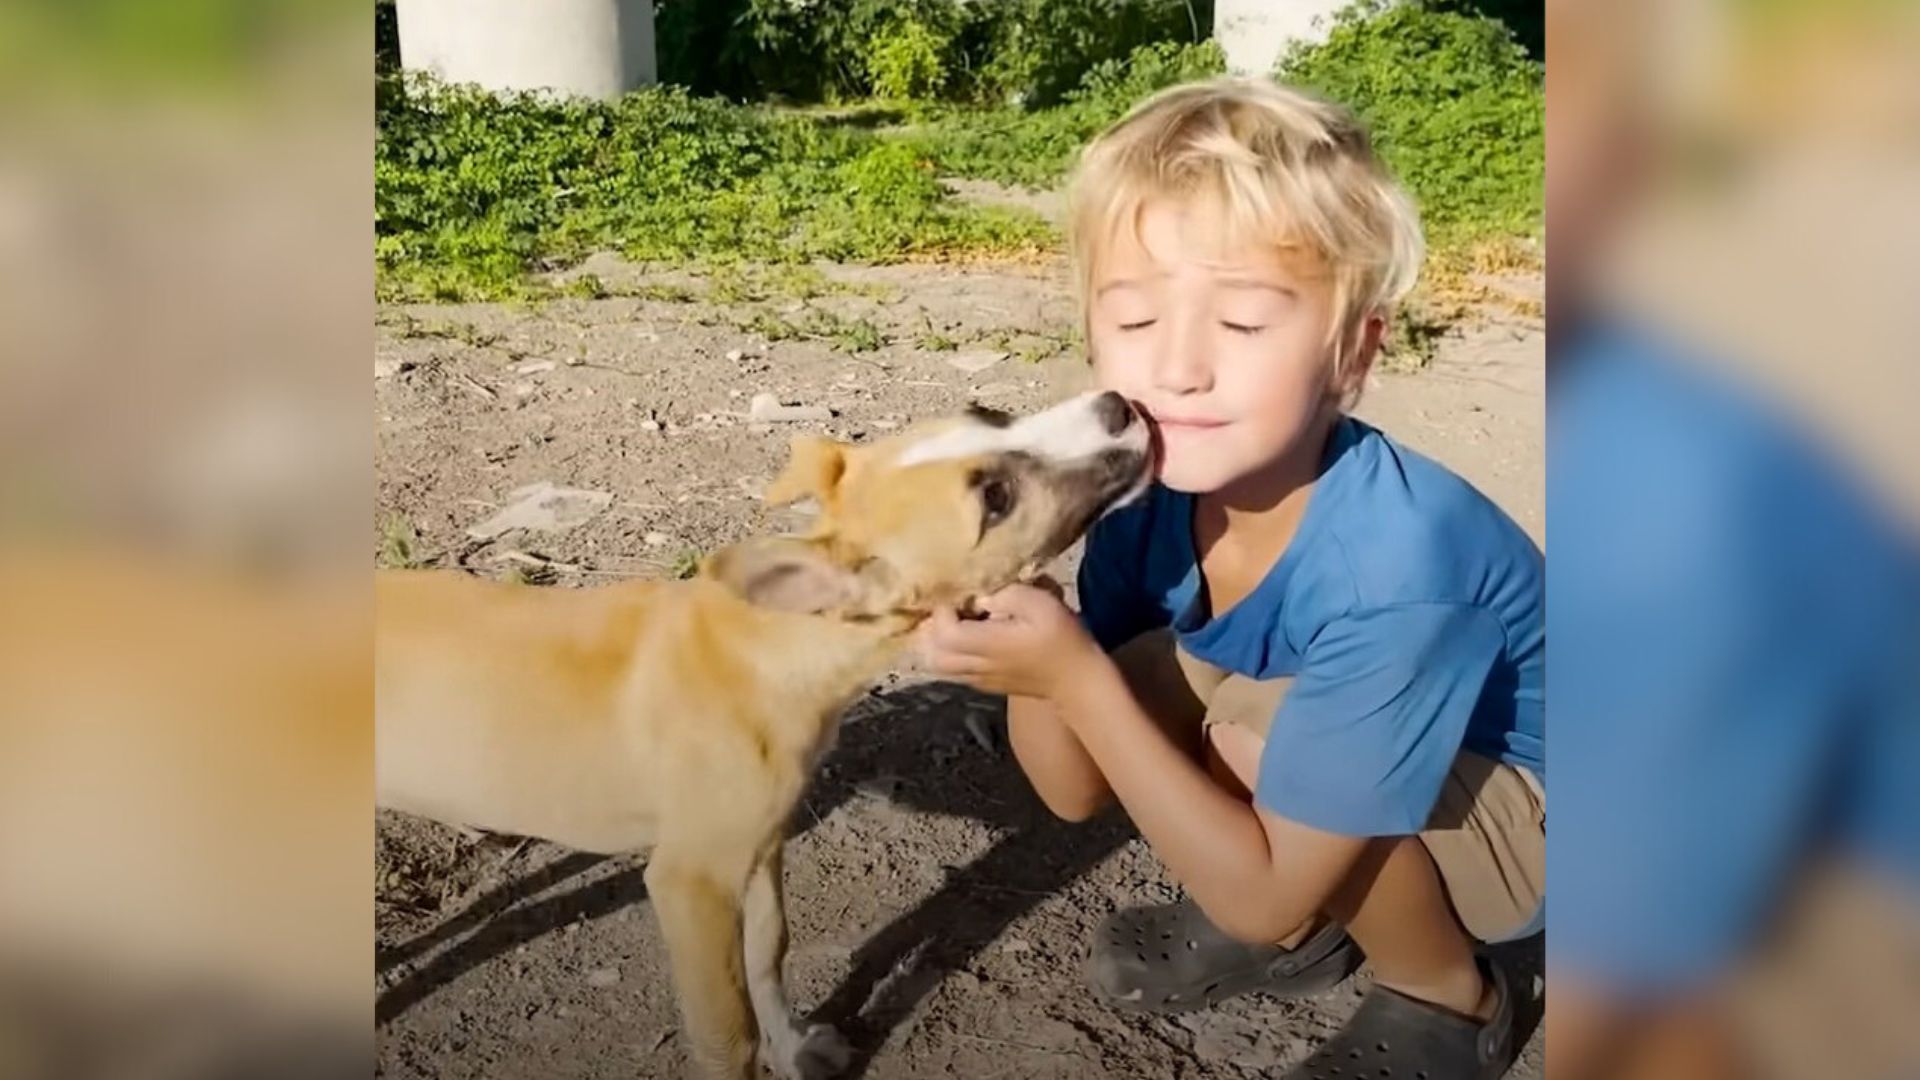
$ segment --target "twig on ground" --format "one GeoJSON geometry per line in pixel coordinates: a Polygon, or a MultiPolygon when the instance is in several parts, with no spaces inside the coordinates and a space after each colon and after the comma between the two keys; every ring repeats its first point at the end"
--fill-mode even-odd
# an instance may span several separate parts
{"type": "Polygon", "coordinates": [[[498,395],[495,391],[462,372],[455,372],[454,377],[461,385],[486,401],[497,400],[498,395]]]}
{"type": "Polygon", "coordinates": [[[494,554],[489,558],[488,562],[512,562],[537,568],[571,572],[585,572],[587,568],[577,564],[565,563],[541,556],[516,550],[508,550],[494,554]]]}

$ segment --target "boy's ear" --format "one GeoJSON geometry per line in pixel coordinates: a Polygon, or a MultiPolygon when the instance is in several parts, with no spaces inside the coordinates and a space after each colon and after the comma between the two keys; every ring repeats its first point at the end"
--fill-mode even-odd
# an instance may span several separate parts
{"type": "Polygon", "coordinates": [[[783,505],[812,497],[825,509],[846,468],[846,448],[844,444],[816,436],[799,436],[792,441],[788,466],[768,485],[763,500],[770,505],[783,505]]]}
{"type": "Polygon", "coordinates": [[[883,608],[889,575],[879,560],[868,560],[853,568],[834,560],[826,542],[788,537],[752,538],[710,555],[702,569],[703,575],[720,582],[750,604],[771,610],[803,614],[838,612],[855,614],[874,613],[883,608]]]}
{"type": "Polygon", "coordinates": [[[1341,368],[1337,383],[1332,388],[1342,407],[1350,407],[1359,397],[1369,373],[1386,339],[1388,324],[1387,316],[1377,311],[1367,315],[1347,333],[1347,340],[1342,342],[1343,352],[1341,368]]]}

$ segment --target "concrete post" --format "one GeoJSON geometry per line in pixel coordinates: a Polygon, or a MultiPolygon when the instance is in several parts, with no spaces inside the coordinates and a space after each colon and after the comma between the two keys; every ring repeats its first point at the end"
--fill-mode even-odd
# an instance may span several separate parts
{"type": "Polygon", "coordinates": [[[447,82],[472,83],[498,91],[538,90],[605,99],[657,81],[652,0],[396,0],[401,61],[405,69],[429,71],[447,82]]]}
{"type": "Polygon", "coordinates": [[[1334,14],[1349,4],[1350,0],[1216,0],[1214,18],[1214,36],[1222,48],[1230,71],[1238,75],[1269,75],[1289,44],[1294,40],[1322,41],[1334,14]]]}

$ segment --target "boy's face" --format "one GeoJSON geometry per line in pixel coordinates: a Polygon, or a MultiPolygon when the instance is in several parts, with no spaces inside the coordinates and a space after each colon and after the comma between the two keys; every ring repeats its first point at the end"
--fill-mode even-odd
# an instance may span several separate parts
{"type": "MultiPolygon", "coordinates": [[[[1138,237],[1116,236],[1094,266],[1089,326],[1091,352],[1100,385],[1134,400],[1154,421],[1162,443],[1158,479],[1170,489],[1200,494],[1219,490],[1302,448],[1302,440],[1315,431],[1343,388],[1332,386],[1333,360],[1329,333],[1334,315],[1332,281],[1317,261],[1265,247],[1213,243],[1221,233],[1216,216],[1197,206],[1161,200],[1148,204],[1142,212],[1138,237]]],[[[1366,355],[1358,355],[1344,374],[1349,380],[1365,370],[1366,355]]]]}

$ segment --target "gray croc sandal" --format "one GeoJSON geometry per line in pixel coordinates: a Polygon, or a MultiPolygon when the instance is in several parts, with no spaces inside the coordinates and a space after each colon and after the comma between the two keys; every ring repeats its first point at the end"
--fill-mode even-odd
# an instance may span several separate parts
{"type": "Polygon", "coordinates": [[[1337,985],[1360,965],[1361,953],[1341,927],[1330,923],[1293,948],[1251,945],[1237,941],[1215,927],[1191,900],[1175,904],[1122,910],[1109,918],[1097,932],[1091,949],[1089,977],[1096,992],[1113,1005],[1162,1013],[1176,1013],[1208,1007],[1241,994],[1263,992],[1285,997],[1307,996],[1337,985]]]}
{"type": "Polygon", "coordinates": [[[1499,1080],[1513,1061],[1514,1012],[1507,981],[1498,966],[1482,960],[1482,972],[1493,984],[1497,997],[1494,1016],[1486,1023],[1378,986],[1372,987],[1352,1018],[1330,1041],[1284,1077],[1290,1080],[1499,1080]]]}

